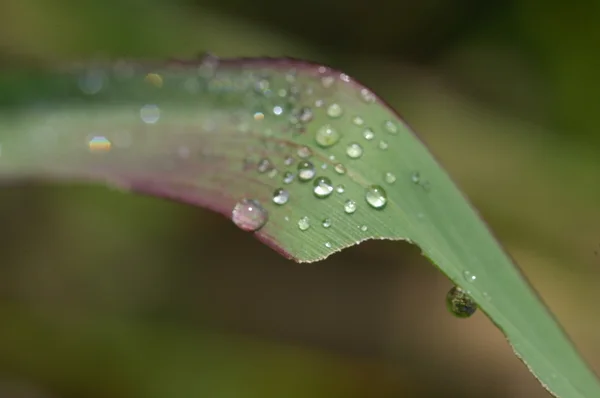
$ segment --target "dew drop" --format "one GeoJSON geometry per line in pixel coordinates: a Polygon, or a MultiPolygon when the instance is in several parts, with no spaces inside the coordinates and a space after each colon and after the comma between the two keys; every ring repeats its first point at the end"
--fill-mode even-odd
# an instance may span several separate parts
{"type": "Polygon", "coordinates": [[[260,173],[265,173],[270,170],[271,170],[273,166],[272,165],[269,159],[265,158],[264,158],[260,160],[257,165],[257,171],[260,173]]]}
{"type": "Polygon", "coordinates": [[[336,187],[336,192],[339,194],[341,194],[345,192],[345,186],[342,184],[341,184],[336,187]]]}
{"type": "Polygon", "coordinates": [[[318,177],[314,182],[314,187],[313,191],[315,196],[318,198],[325,198],[332,194],[334,188],[330,179],[326,177],[318,177]]]}
{"type": "Polygon", "coordinates": [[[294,174],[290,172],[285,172],[283,176],[283,183],[285,184],[289,184],[293,182],[294,178],[294,174]]]}
{"type": "Polygon", "coordinates": [[[362,126],[364,123],[364,118],[363,120],[360,116],[356,116],[352,119],[352,123],[357,126],[362,126]]]}
{"type": "Polygon", "coordinates": [[[384,127],[387,132],[394,135],[398,133],[398,127],[394,122],[387,120],[389,121],[384,122],[384,127]]]}
{"type": "Polygon", "coordinates": [[[158,106],[151,104],[147,104],[142,107],[140,111],[140,116],[143,122],[149,124],[153,124],[157,123],[160,117],[160,110],[158,106]]]}
{"type": "Polygon", "coordinates": [[[300,158],[304,159],[309,158],[313,154],[311,149],[310,148],[306,146],[301,146],[303,147],[298,148],[297,153],[300,158]]]}
{"type": "Polygon", "coordinates": [[[284,160],[284,164],[287,166],[289,166],[293,164],[294,162],[294,158],[290,156],[287,156],[284,160]]]}
{"type": "Polygon", "coordinates": [[[349,157],[353,159],[357,159],[361,157],[363,153],[363,148],[357,143],[350,143],[346,149],[346,153],[349,157]]]}
{"type": "Polygon", "coordinates": [[[289,193],[288,191],[281,188],[277,189],[273,192],[273,197],[272,199],[275,204],[282,205],[288,202],[289,198],[289,193]]]}
{"type": "Polygon", "coordinates": [[[332,86],[334,84],[335,80],[336,79],[332,76],[323,76],[321,79],[321,83],[324,88],[328,88],[332,86]]]}
{"type": "Polygon", "coordinates": [[[374,103],[376,98],[375,97],[375,96],[371,91],[366,88],[364,88],[360,90],[361,99],[362,98],[364,102],[370,103],[374,103]]]}
{"type": "Polygon", "coordinates": [[[386,140],[385,142],[384,140],[383,142],[383,140],[379,142],[379,148],[382,150],[387,150],[389,146],[389,145],[386,140]]]}
{"type": "Polygon", "coordinates": [[[392,173],[391,172],[387,172],[386,174],[385,172],[384,178],[385,182],[389,184],[393,184],[396,180],[396,176],[392,173]]]}
{"type": "Polygon", "coordinates": [[[376,209],[380,209],[384,208],[387,203],[387,195],[385,191],[381,186],[377,185],[372,185],[367,188],[365,195],[365,199],[370,206],[376,209]]]}
{"type": "Polygon", "coordinates": [[[420,173],[418,172],[414,172],[411,176],[411,181],[416,184],[419,184],[421,180],[420,173]]]}
{"type": "Polygon", "coordinates": [[[370,140],[374,139],[375,135],[372,129],[370,128],[368,128],[363,131],[363,136],[366,140],[370,140]]]}
{"type": "Polygon", "coordinates": [[[355,212],[357,208],[357,206],[356,202],[350,199],[344,203],[344,210],[347,214],[351,214],[355,212]]]}
{"type": "Polygon", "coordinates": [[[325,147],[329,147],[337,143],[341,136],[339,132],[329,124],[325,124],[318,129],[315,136],[316,141],[320,146],[325,147]]]}
{"type": "Polygon", "coordinates": [[[331,248],[332,246],[333,245],[329,242],[326,242],[324,245],[326,246],[324,247],[331,248]]]}
{"type": "Polygon", "coordinates": [[[303,161],[298,164],[298,178],[299,180],[304,182],[309,181],[315,176],[315,168],[313,164],[309,161],[303,161]]]}
{"type": "Polygon", "coordinates": [[[457,317],[462,318],[467,318],[474,314],[477,308],[477,305],[473,299],[464,291],[460,287],[455,286],[451,288],[446,297],[446,304],[448,309],[451,313],[457,317]]]}
{"type": "Polygon", "coordinates": [[[263,227],[268,220],[268,212],[261,205],[258,201],[251,199],[241,199],[235,206],[232,212],[232,221],[241,229],[245,231],[256,231],[263,227]]]}
{"type": "Polygon", "coordinates": [[[472,274],[470,271],[466,270],[463,273],[463,275],[466,281],[469,282],[475,282],[477,278],[476,275],[472,274]]]}
{"type": "Polygon", "coordinates": [[[322,226],[325,228],[330,228],[332,224],[332,223],[331,219],[327,218],[325,218],[322,222],[322,226]]]}
{"type": "Polygon", "coordinates": [[[343,112],[343,111],[342,107],[338,104],[337,103],[333,103],[328,107],[327,111],[327,115],[331,117],[332,118],[338,118],[342,116],[343,112]]]}
{"type": "Polygon", "coordinates": [[[283,114],[284,110],[282,106],[277,105],[273,107],[272,111],[274,115],[278,116],[283,114]]]}
{"type": "Polygon", "coordinates": [[[346,173],[346,168],[343,164],[339,163],[338,163],[334,166],[334,170],[339,174],[342,175],[346,173]]]}
{"type": "Polygon", "coordinates": [[[367,232],[368,230],[368,229],[367,225],[362,225],[361,227],[360,225],[360,230],[363,232],[367,232]]]}
{"type": "Polygon", "coordinates": [[[305,217],[300,218],[298,222],[298,227],[301,231],[305,231],[309,229],[310,227],[310,221],[308,217],[304,216],[305,217]]]}
{"type": "Polygon", "coordinates": [[[305,107],[301,109],[299,113],[298,118],[302,123],[306,123],[310,122],[313,118],[313,113],[312,109],[308,107],[305,107]]]}

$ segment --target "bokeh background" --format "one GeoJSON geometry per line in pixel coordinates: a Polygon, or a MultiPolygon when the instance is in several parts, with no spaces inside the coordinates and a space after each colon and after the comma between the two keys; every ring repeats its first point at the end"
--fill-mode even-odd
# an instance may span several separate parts
{"type": "MultiPolygon", "coordinates": [[[[532,398],[549,396],[516,358],[498,330],[482,313],[464,321],[447,314],[443,300],[451,283],[407,243],[369,242],[315,264],[296,264],[282,258],[225,219],[201,209],[98,187],[37,185],[2,188],[0,198],[0,398],[62,398],[315,397],[331,398],[446,397],[532,398]]],[[[0,5],[0,63],[31,59],[195,57],[206,50],[221,56],[287,55],[330,64],[366,83],[401,112],[476,205],[594,368],[600,371],[600,259],[597,255],[600,242],[600,156],[600,1],[472,0],[377,1],[309,0],[288,3],[280,0],[1,0],[0,5]]]]}

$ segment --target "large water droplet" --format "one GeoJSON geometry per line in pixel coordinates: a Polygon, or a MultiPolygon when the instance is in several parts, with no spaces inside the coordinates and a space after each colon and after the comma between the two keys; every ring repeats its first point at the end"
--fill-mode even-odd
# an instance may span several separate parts
{"type": "Polygon", "coordinates": [[[268,213],[266,209],[264,209],[258,201],[251,199],[241,199],[235,206],[232,212],[232,221],[241,229],[245,231],[256,231],[263,227],[268,220],[268,213]]]}
{"type": "Polygon", "coordinates": [[[370,128],[368,128],[363,131],[363,136],[366,140],[370,140],[374,139],[375,135],[374,131],[370,128]]]}
{"type": "Polygon", "coordinates": [[[326,198],[332,193],[334,188],[330,179],[326,177],[318,177],[314,182],[314,187],[313,191],[316,197],[321,198],[326,198]]]}
{"type": "Polygon", "coordinates": [[[355,212],[357,208],[357,205],[355,201],[348,199],[344,204],[344,210],[347,214],[351,214],[355,212]]]}
{"type": "Polygon", "coordinates": [[[298,226],[301,231],[305,231],[310,228],[310,221],[308,217],[305,216],[301,218],[300,219],[298,222],[298,226]]]}
{"type": "Polygon", "coordinates": [[[297,149],[297,153],[299,157],[304,159],[309,158],[313,154],[311,149],[310,148],[306,146],[302,146],[297,149]]]}
{"type": "Polygon", "coordinates": [[[332,224],[332,222],[330,218],[325,218],[322,222],[322,226],[325,228],[330,228],[332,224]]]}
{"type": "Polygon", "coordinates": [[[344,165],[340,163],[338,163],[334,166],[334,170],[339,174],[342,175],[346,173],[346,169],[344,165]]]}
{"type": "Polygon", "coordinates": [[[396,180],[396,176],[392,173],[391,172],[387,172],[386,174],[385,172],[384,178],[385,182],[389,184],[393,184],[396,180]]]}
{"type": "Polygon", "coordinates": [[[387,203],[387,195],[385,191],[381,186],[377,185],[372,185],[367,188],[365,195],[365,199],[370,206],[376,209],[382,209],[387,203]]]}
{"type": "Polygon", "coordinates": [[[459,287],[455,286],[448,293],[446,297],[446,304],[449,311],[454,315],[461,318],[465,318],[469,317],[475,313],[477,308],[477,305],[473,299],[465,292],[459,287]]]}
{"type": "Polygon", "coordinates": [[[363,148],[357,143],[350,143],[346,149],[346,153],[350,158],[355,159],[359,158],[362,156],[363,152],[363,148]]]}
{"type": "Polygon", "coordinates": [[[143,106],[140,111],[140,116],[143,122],[149,124],[153,124],[157,123],[160,117],[160,110],[158,106],[153,104],[149,104],[143,106]]]}
{"type": "Polygon", "coordinates": [[[327,124],[320,127],[317,131],[315,137],[316,141],[320,146],[325,147],[329,147],[337,143],[341,136],[339,132],[329,124],[327,124]]]}
{"type": "Polygon", "coordinates": [[[328,107],[327,111],[327,115],[331,117],[332,118],[336,118],[340,117],[343,113],[343,109],[342,108],[339,104],[335,103],[333,103],[328,107]]]}
{"type": "Polygon", "coordinates": [[[289,198],[289,192],[286,190],[279,188],[280,189],[276,189],[273,193],[273,197],[272,199],[275,204],[282,205],[288,202],[289,198]]]}
{"type": "Polygon", "coordinates": [[[309,181],[315,176],[315,168],[313,164],[309,161],[303,161],[298,164],[298,178],[299,180],[304,182],[309,181]]]}

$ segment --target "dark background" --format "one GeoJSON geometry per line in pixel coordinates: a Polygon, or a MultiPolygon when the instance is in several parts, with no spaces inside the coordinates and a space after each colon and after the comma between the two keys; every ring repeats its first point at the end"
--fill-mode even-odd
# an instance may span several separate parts
{"type": "MultiPolygon", "coordinates": [[[[251,397],[380,398],[395,397],[544,397],[548,395],[513,354],[500,332],[481,313],[468,320],[457,320],[447,313],[443,301],[451,283],[420,256],[418,250],[404,243],[368,242],[315,264],[296,264],[283,259],[223,218],[201,209],[101,188],[64,186],[16,186],[0,190],[0,398],[251,397]]],[[[373,1],[307,0],[300,2],[273,0],[142,1],[138,0],[3,0],[0,4],[0,61],[122,57],[194,57],[206,50],[221,56],[288,55],[330,64],[368,84],[403,114],[472,200],[595,368],[600,370],[599,262],[600,186],[598,176],[600,141],[600,2],[596,1],[474,0],[373,1]]]]}

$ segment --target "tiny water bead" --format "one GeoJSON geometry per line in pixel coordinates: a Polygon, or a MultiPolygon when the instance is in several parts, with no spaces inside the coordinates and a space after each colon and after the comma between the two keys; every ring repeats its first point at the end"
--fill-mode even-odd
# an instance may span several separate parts
{"type": "Polygon", "coordinates": [[[303,146],[299,148],[298,147],[297,154],[299,157],[304,159],[309,158],[313,154],[311,149],[310,148],[306,146],[303,146]]]}
{"type": "Polygon", "coordinates": [[[290,195],[288,191],[281,188],[277,189],[273,192],[273,197],[272,199],[275,204],[282,205],[288,202],[289,198],[290,195]]]}
{"type": "Polygon", "coordinates": [[[387,132],[391,134],[397,134],[399,130],[397,125],[393,122],[388,120],[389,121],[384,122],[384,127],[387,132]]]}
{"type": "Polygon", "coordinates": [[[268,220],[268,213],[266,209],[264,209],[258,201],[251,199],[241,199],[235,206],[232,212],[232,221],[242,230],[251,232],[256,231],[263,227],[268,220]]]}
{"type": "Polygon", "coordinates": [[[374,139],[375,135],[374,131],[370,128],[368,128],[363,131],[363,136],[366,140],[370,140],[374,139]]]}
{"type": "Polygon", "coordinates": [[[368,204],[372,207],[376,209],[380,209],[384,208],[387,203],[387,195],[385,191],[381,186],[377,185],[371,185],[366,189],[365,198],[368,204]]]}
{"type": "Polygon", "coordinates": [[[304,182],[309,181],[314,178],[314,177],[316,173],[314,165],[309,161],[303,161],[298,164],[297,170],[298,168],[298,178],[299,180],[304,182]]]}
{"type": "Polygon", "coordinates": [[[285,184],[289,184],[293,182],[294,178],[294,174],[290,172],[285,172],[283,176],[283,183],[285,184]]]}
{"type": "Polygon", "coordinates": [[[349,157],[353,159],[357,159],[361,157],[363,153],[363,148],[357,143],[350,143],[346,149],[346,153],[349,157]]]}
{"type": "Polygon", "coordinates": [[[368,229],[367,225],[362,225],[361,224],[360,229],[363,232],[367,232],[368,230],[368,229]]]}
{"type": "Polygon", "coordinates": [[[332,223],[331,219],[327,218],[325,218],[322,222],[322,226],[325,228],[330,228],[332,224],[332,223]]]}
{"type": "Polygon", "coordinates": [[[325,198],[332,194],[334,188],[330,179],[326,177],[318,177],[314,182],[314,187],[313,191],[315,196],[318,198],[325,198]]]}
{"type": "Polygon", "coordinates": [[[310,221],[308,217],[304,216],[305,217],[300,218],[298,222],[298,227],[301,231],[305,231],[309,229],[310,227],[310,221]]]}
{"type": "Polygon", "coordinates": [[[345,186],[342,184],[341,184],[336,187],[336,192],[339,194],[341,194],[345,192],[345,186]]]}
{"type": "Polygon", "coordinates": [[[265,158],[264,158],[260,160],[259,161],[257,165],[257,171],[260,173],[265,173],[273,168],[273,167],[269,159],[265,158]]]}
{"type": "Polygon", "coordinates": [[[467,318],[474,314],[477,309],[477,305],[473,299],[464,291],[458,286],[453,286],[455,287],[451,288],[446,297],[446,304],[448,309],[451,313],[457,317],[462,318],[467,318]]]}
{"type": "Polygon", "coordinates": [[[344,203],[344,210],[347,214],[351,214],[355,212],[357,208],[357,205],[355,201],[350,199],[344,203]]]}
{"type": "Polygon", "coordinates": [[[149,104],[143,106],[140,111],[140,116],[143,122],[149,124],[153,124],[157,123],[160,117],[160,110],[158,106],[153,104],[149,104]]]}
{"type": "Polygon", "coordinates": [[[334,170],[339,174],[342,175],[346,173],[346,169],[344,165],[340,163],[338,163],[334,166],[334,170]]]}
{"type": "Polygon", "coordinates": [[[327,111],[327,115],[331,117],[332,118],[337,118],[343,115],[343,111],[342,107],[338,104],[337,103],[333,103],[328,107],[327,111]]]}
{"type": "Polygon", "coordinates": [[[364,123],[364,119],[359,116],[356,116],[352,119],[352,123],[357,126],[362,126],[364,123]]]}
{"type": "Polygon", "coordinates": [[[298,116],[299,121],[303,123],[307,123],[311,121],[313,118],[313,113],[312,109],[308,107],[305,107],[300,109],[298,116]]]}
{"type": "Polygon", "coordinates": [[[475,282],[477,278],[476,275],[472,274],[470,271],[466,270],[463,273],[463,275],[466,281],[469,282],[475,282]]]}
{"type": "Polygon", "coordinates": [[[419,184],[421,180],[421,177],[419,172],[413,172],[411,176],[411,181],[416,184],[419,184]]]}
{"type": "Polygon", "coordinates": [[[327,124],[320,127],[316,132],[315,139],[318,144],[323,147],[329,147],[335,145],[339,141],[341,136],[339,132],[329,124],[327,124]]]}
{"type": "Polygon", "coordinates": [[[383,140],[379,142],[379,145],[378,145],[381,150],[387,150],[389,146],[389,144],[387,143],[388,142],[383,140]]]}
{"type": "Polygon", "coordinates": [[[392,173],[391,172],[387,172],[386,174],[385,172],[384,178],[385,182],[389,184],[393,184],[396,180],[396,176],[392,173]]]}

